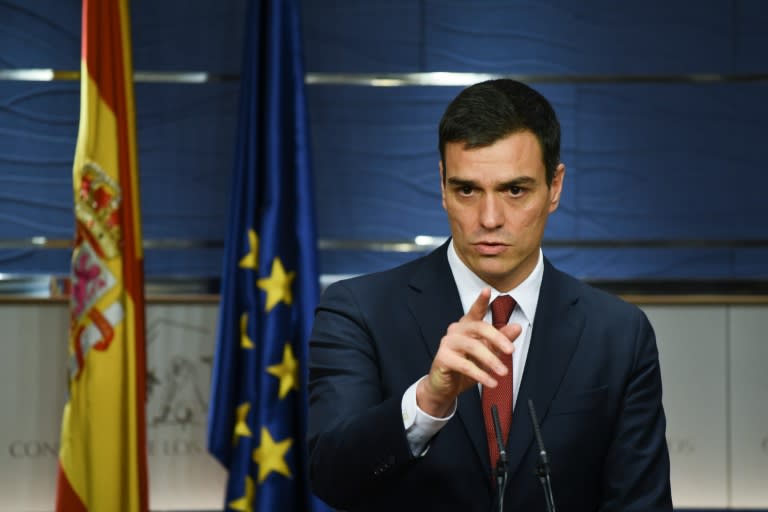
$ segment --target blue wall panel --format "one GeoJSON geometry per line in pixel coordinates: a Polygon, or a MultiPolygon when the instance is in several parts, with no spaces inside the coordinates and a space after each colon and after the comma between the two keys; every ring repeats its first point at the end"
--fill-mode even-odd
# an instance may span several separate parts
{"type": "Polygon", "coordinates": [[[0,0],[0,69],[33,68],[64,69],[79,69],[80,55],[80,15],[81,2],[76,0],[0,0]]]}
{"type": "Polygon", "coordinates": [[[337,0],[329,1],[303,0],[302,5],[304,48],[307,72],[413,72],[422,70],[422,31],[423,11],[422,2],[410,0],[374,1],[366,0],[337,0]]]}
{"type": "MultiPolygon", "coordinates": [[[[197,0],[193,2],[178,0],[156,2],[149,0],[133,0],[131,4],[134,65],[137,70],[168,71],[202,71],[234,74],[239,73],[246,1],[197,0]]],[[[61,70],[79,70],[80,56],[81,2],[72,0],[0,0],[0,69],[19,68],[43,68],[61,70]]]]}
{"type": "Polygon", "coordinates": [[[399,239],[412,237],[416,234],[446,234],[440,202],[438,155],[435,128],[446,102],[455,91],[437,88],[411,87],[407,88],[321,87],[309,88],[309,97],[319,232],[321,237],[348,239],[399,239]]]}
{"type": "Polygon", "coordinates": [[[632,85],[579,86],[576,128],[577,147],[570,177],[575,189],[567,192],[575,195],[579,220],[574,237],[589,239],[656,238],[745,239],[767,237],[768,229],[759,219],[768,219],[768,203],[764,199],[764,186],[767,182],[762,166],[764,158],[762,126],[768,113],[768,84],[632,85]]]}
{"type": "Polygon", "coordinates": [[[222,73],[237,74],[240,70],[244,28],[246,1],[197,0],[193,1],[179,0],[133,0],[131,4],[134,63],[135,70],[170,71],[204,71],[215,74],[222,73]]]}
{"type": "Polygon", "coordinates": [[[144,236],[148,238],[173,238],[199,240],[221,240],[224,235],[233,156],[239,84],[233,82],[198,85],[161,84],[137,84],[136,91],[138,140],[144,236]]]}
{"type": "Polygon", "coordinates": [[[563,0],[547,2],[512,0],[479,0],[471,2],[460,0],[435,0],[380,2],[357,0],[314,1],[305,0],[303,4],[305,48],[308,70],[320,72],[383,72],[450,71],[555,74],[634,74],[731,73],[735,71],[734,56],[747,62],[758,54],[748,48],[751,42],[765,42],[764,31],[759,30],[760,17],[765,15],[765,7],[756,0],[750,2],[635,0],[619,3],[603,0],[575,2],[563,0]],[[743,42],[736,36],[745,31],[743,42]]]}
{"type": "Polygon", "coordinates": [[[664,280],[693,279],[717,279],[721,280],[753,278],[768,278],[768,271],[764,264],[745,267],[742,262],[748,261],[755,262],[759,258],[768,254],[768,250],[717,248],[636,248],[588,248],[582,247],[570,249],[544,247],[544,254],[559,268],[585,279],[603,280],[642,279],[664,280]]]}
{"type": "Polygon", "coordinates": [[[768,29],[768,6],[764,0],[739,0],[732,3],[735,11],[734,56],[734,72],[741,73],[760,73],[765,74],[768,66],[768,29]]]}
{"type": "MultiPolygon", "coordinates": [[[[671,248],[547,248],[553,260],[580,276],[600,278],[667,277],[766,277],[765,249],[713,245],[705,249],[680,246],[681,239],[768,240],[768,207],[762,197],[768,181],[762,171],[761,134],[768,111],[768,82],[760,81],[705,83],[621,83],[627,76],[683,76],[690,73],[766,73],[768,42],[768,2],[758,0],[661,2],[555,1],[362,0],[302,1],[306,67],[309,72],[386,73],[449,71],[578,75],[604,75],[605,83],[533,84],[553,102],[563,125],[563,159],[568,169],[562,204],[547,228],[546,239],[607,242],[638,239],[671,241],[671,248]]],[[[421,235],[447,236],[448,226],[440,204],[436,126],[442,112],[459,87],[369,87],[318,85],[308,87],[319,235],[324,239],[399,240],[421,235]]],[[[239,84],[234,80],[202,84],[136,84],[136,101],[144,232],[147,239],[222,240],[225,229],[239,84]]],[[[0,239],[69,238],[72,232],[71,176],[79,103],[77,82],[0,82],[0,239]]],[[[137,71],[207,71],[215,76],[239,73],[245,1],[132,2],[134,62],[137,71]]],[[[79,69],[80,2],[0,0],[0,69],[23,68],[79,69]]],[[[148,250],[148,274],[217,275],[220,249],[173,251],[148,250]]],[[[409,254],[324,250],[320,270],[330,273],[358,273],[402,262],[409,254]]],[[[68,259],[43,251],[5,250],[0,261],[18,271],[46,271],[57,264],[65,273],[68,259]]]]}
{"type": "Polygon", "coordinates": [[[503,73],[575,74],[658,74],[725,71],[731,68],[732,5],[728,2],[641,0],[618,2],[600,0],[574,2],[560,1],[556,2],[483,0],[469,3],[461,0],[426,0],[425,42],[427,58],[427,70],[481,71],[503,73]]]}
{"type": "MultiPolygon", "coordinates": [[[[237,83],[214,83],[202,85],[136,84],[136,95],[139,159],[144,233],[147,238],[170,238],[216,240],[221,238],[224,228],[233,152],[238,87],[237,83]]],[[[67,238],[73,234],[72,197],[72,160],[74,155],[79,110],[79,88],[76,82],[0,82],[0,203],[3,238],[29,238],[35,236],[67,238]]]]}
{"type": "Polygon", "coordinates": [[[0,220],[1,238],[29,238],[33,236],[44,236],[56,238],[68,238],[72,236],[72,178],[71,169],[74,152],[79,104],[79,88],[77,83],[37,82],[0,82],[0,220]]]}
{"type": "Polygon", "coordinates": [[[26,274],[47,276],[52,275],[67,275],[69,271],[69,266],[71,259],[72,251],[67,249],[46,249],[33,248],[29,249],[0,249],[0,274],[26,274]]]}

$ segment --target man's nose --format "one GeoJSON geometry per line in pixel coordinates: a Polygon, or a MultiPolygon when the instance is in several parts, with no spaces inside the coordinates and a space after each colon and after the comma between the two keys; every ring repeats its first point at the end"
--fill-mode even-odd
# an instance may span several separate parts
{"type": "Polygon", "coordinates": [[[501,203],[501,199],[491,192],[490,194],[485,194],[481,201],[479,216],[481,226],[486,229],[494,229],[500,227],[503,223],[503,206],[501,203]]]}

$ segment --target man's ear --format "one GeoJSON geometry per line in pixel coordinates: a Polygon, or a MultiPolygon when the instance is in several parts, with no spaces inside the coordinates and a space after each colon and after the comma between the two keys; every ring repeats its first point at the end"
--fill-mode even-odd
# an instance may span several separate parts
{"type": "Polygon", "coordinates": [[[441,200],[443,208],[446,209],[445,173],[443,162],[441,159],[439,162],[440,184],[441,188],[441,200]]]}
{"type": "Polygon", "coordinates": [[[549,192],[550,194],[550,199],[549,212],[551,213],[555,211],[559,205],[565,173],[565,164],[559,163],[555,170],[549,192]]]}

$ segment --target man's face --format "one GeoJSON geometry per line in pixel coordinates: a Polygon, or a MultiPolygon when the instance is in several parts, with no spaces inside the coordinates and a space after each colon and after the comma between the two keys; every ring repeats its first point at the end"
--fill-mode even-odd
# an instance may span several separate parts
{"type": "Polygon", "coordinates": [[[500,291],[508,291],[522,282],[535,267],[548,215],[558,207],[565,168],[563,164],[558,165],[551,186],[547,186],[544,165],[540,146],[536,137],[529,130],[510,135],[488,147],[465,149],[463,142],[447,143],[444,151],[445,167],[441,161],[442,204],[448,215],[454,246],[459,257],[471,270],[486,282],[500,291]]]}

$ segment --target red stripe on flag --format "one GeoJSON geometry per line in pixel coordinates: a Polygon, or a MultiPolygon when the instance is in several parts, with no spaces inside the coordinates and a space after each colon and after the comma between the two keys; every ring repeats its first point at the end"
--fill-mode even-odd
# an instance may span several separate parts
{"type": "Polygon", "coordinates": [[[85,506],[78,495],[74,491],[70,484],[66,474],[59,464],[58,471],[58,479],[55,510],[59,511],[74,512],[88,512],[85,506]]]}
{"type": "Polygon", "coordinates": [[[123,63],[123,55],[121,30],[118,7],[100,5],[99,1],[83,0],[82,23],[82,59],[86,64],[89,76],[97,85],[101,97],[111,110],[115,111],[115,104],[124,98],[117,95],[116,85],[122,85],[124,77],[123,65],[115,66],[115,62],[123,63]]]}
{"type": "Polygon", "coordinates": [[[138,190],[134,190],[133,161],[134,156],[131,147],[128,119],[136,113],[127,111],[126,90],[128,82],[132,77],[125,75],[130,63],[125,61],[129,57],[124,50],[122,32],[124,25],[121,21],[119,8],[110,11],[118,18],[112,20],[112,26],[117,27],[113,41],[114,62],[120,62],[112,76],[112,82],[104,85],[97,81],[101,95],[114,112],[117,122],[118,138],[119,180],[123,194],[123,202],[120,210],[124,241],[123,255],[123,284],[134,305],[134,334],[133,338],[136,361],[135,378],[137,409],[136,410],[138,458],[140,511],[148,510],[148,498],[146,446],[146,417],[145,413],[146,391],[145,319],[143,262],[140,256],[141,252],[135,223],[140,221],[133,208],[137,203],[138,190]],[[109,92],[101,91],[108,88],[109,92]]]}

